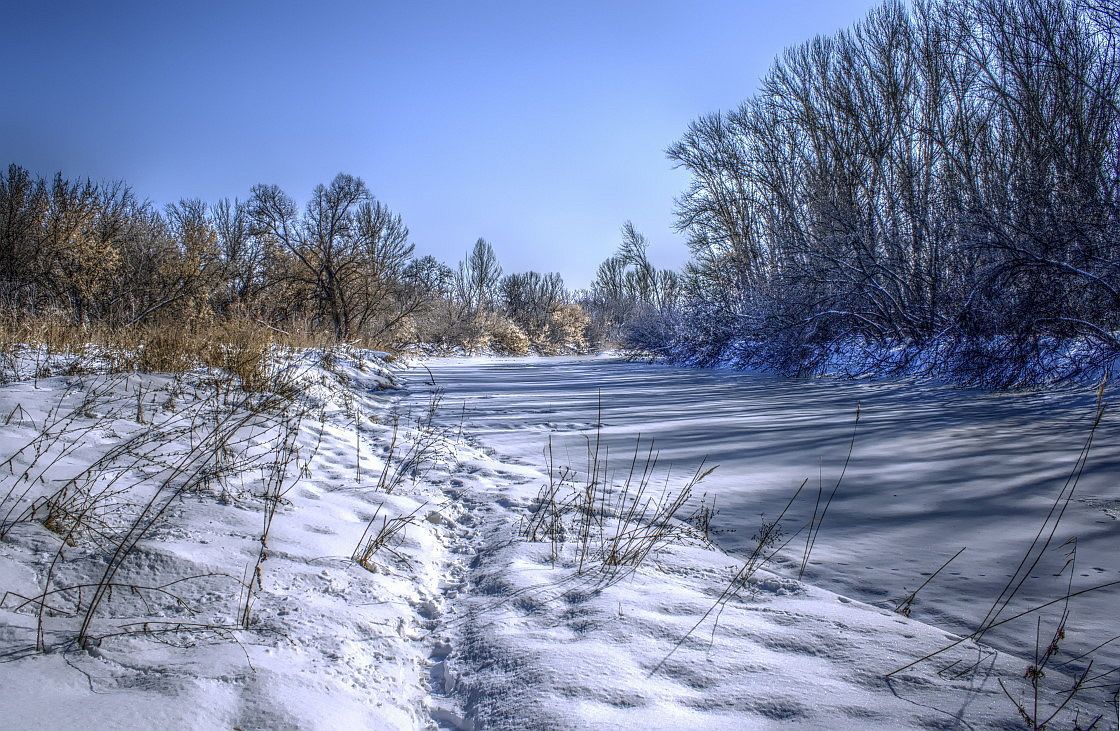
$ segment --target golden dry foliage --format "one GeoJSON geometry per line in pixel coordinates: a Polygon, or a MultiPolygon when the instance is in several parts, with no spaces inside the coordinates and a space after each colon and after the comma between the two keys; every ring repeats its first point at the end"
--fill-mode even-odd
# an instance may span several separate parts
{"type": "MultiPolygon", "coordinates": [[[[243,390],[267,391],[271,384],[270,354],[275,347],[310,348],[327,348],[334,342],[330,335],[307,327],[283,331],[246,317],[234,317],[224,320],[201,318],[174,323],[166,321],[149,325],[118,328],[101,325],[78,326],[64,315],[31,319],[0,318],[0,378],[4,363],[14,363],[21,351],[33,350],[35,361],[50,364],[52,355],[70,355],[64,373],[78,373],[94,371],[127,372],[180,372],[196,368],[221,370],[237,377],[243,390]]],[[[46,367],[38,375],[57,375],[46,367]]]]}
{"type": "Polygon", "coordinates": [[[589,317],[585,310],[577,304],[563,304],[550,314],[548,336],[550,341],[558,346],[581,350],[585,350],[588,345],[587,335],[591,322],[589,317]]]}
{"type": "Polygon", "coordinates": [[[505,316],[491,316],[489,326],[489,345],[494,351],[506,355],[524,355],[528,353],[530,345],[529,337],[514,323],[505,316]]]}

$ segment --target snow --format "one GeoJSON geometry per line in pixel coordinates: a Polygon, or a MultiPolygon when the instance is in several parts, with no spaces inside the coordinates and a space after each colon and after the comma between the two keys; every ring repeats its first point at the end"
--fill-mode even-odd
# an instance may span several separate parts
{"type": "MultiPolygon", "coordinates": [[[[716,542],[733,556],[747,556],[762,515],[774,518],[803,479],[832,489],[850,445],[857,402],[862,410],[851,461],[813,550],[805,581],[888,611],[963,546],[967,550],[917,596],[911,615],[950,632],[968,634],[975,630],[1014,569],[1074,465],[1092,422],[1095,395],[1087,389],[1028,394],[994,394],[909,382],[794,381],[765,375],[680,368],[597,359],[450,359],[425,361],[454,413],[465,412],[465,431],[503,456],[529,465],[543,465],[546,444],[578,457],[601,412],[603,447],[628,458],[638,434],[655,443],[663,462],[686,474],[704,460],[719,467],[700,488],[716,499],[716,542]]],[[[1069,572],[1057,577],[1068,555],[1067,538],[1077,536],[1074,591],[1120,579],[1119,524],[1120,422],[1107,412],[1074,498],[1047,553],[1004,617],[1053,599],[1066,591],[1069,572]]],[[[1065,659],[1118,635],[1115,608],[1118,586],[1077,597],[1072,605],[1065,659]]],[[[1025,635],[1033,646],[1036,614],[990,631],[984,641],[1013,654],[1022,674],[1025,635]]],[[[894,655],[870,647],[867,667],[901,666],[925,653],[897,644],[894,655]]],[[[1120,666],[1120,649],[1115,641],[1098,651],[1097,666],[1102,671],[1120,666]]],[[[781,574],[796,576],[802,542],[775,561],[781,574]]],[[[787,524],[792,531],[808,519],[813,500],[803,500],[791,510],[787,524]]],[[[1115,692],[1116,672],[1107,677],[1115,692]]]]}
{"type": "MultiPolygon", "coordinates": [[[[353,416],[348,405],[363,414],[363,455],[367,470],[377,469],[376,443],[387,428],[368,421],[386,414],[389,373],[371,353],[363,367],[350,358],[331,371],[296,358],[285,364],[311,412],[300,426],[295,448],[308,463],[300,475],[289,475],[274,524],[248,631],[238,626],[245,577],[260,551],[264,481],[255,468],[183,494],[153,532],[139,544],[116,579],[121,584],[153,586],[184,578],[173,590],[183,603],[153,592],[115,591],[98,614],[93,641],[86,652],[71,647],[79,617],[52,611],[46,621],[47,654],[35,654],[35,614],[17,605],[44,589],[46,563],[61,548],[63,576],[55,576],[52,587],[95,583],[103,570],[105,551],[125,533],[131,516],[161,476],[157,467],[149,478],[131,475],[155,464],[108,466],[125,470],[128,489],[106,519],[106,536],[82,536],[69,548],[37,521],[18,522],[0,546],[0,573],[7,593],[0,616],[7,662],[2,665],[5,723],[15,727],[81,728],[94,718],[98,727],[303,728],[350,726],[407,727],[420,723],[418,675],[425,659],[415,640],[415,604],[422,590],[411,575],[389,569],[374,575],[348,559],[375,504],[406,512],[422,503],[412,496],[376,494],[356,483],[353,416]],[[164,622],[192,624],[183,630],[164,622]]],[[[113,447],[140,436],[169,454],[181,453],[205,438],[215,388],[201,372],[178,377],[154,375],[60,377],[12,384],[0,391],[0,409],[5,415],[22,406],[24,421],[2,432],[5,457],[25,446],[40,427],[61,417],[69,431],[47,455],[75,447],[66,459],[49,467],[20,507],[51,491],[56,480],[79,472],[113,447]],[[136,421],[136,394],[142,385],[147,424],[136,421]],[[82,402],[91,391],[103,394],[92,406],[82,402]]],[[[276,443],[260,429],[230,449],[248,451],[276,443]]],[[[431,553],[421,533],[407,552],[431,553]]],[[[14,474],[31,461],[32,449],[16,459],[14,474]]],[[[2,495],[13,484],[13,474],[6,477],[2,495]]]]}
{"type": "MultiPolygon", "coordinates": [[[[1023,695],[1025,659],[997,633],[984,639],[1008,650],[996,653],[967,640],[932,662],[887,674],[958,639],[999,577],[988,579],[1033,530],[1086,432],[1084,394],[1001,398],[901,384],[811,383],[625,363],[612,358],[430,359],[407,368],[370,351],[275,353],[290,399],[275,405],[202,368],[186,374],[112,374],[103,369],[46,368],[0,387],[0,459],[14,458],[0,470],[0,594],[0,717],[8,727],[361,728],[866,728],[1015,726],[1018,714],[998,684],[1023,695]],[[581,566],[577,511],[559,516],[562,535],[527,540],[525,526],[546,507],[538,497],[550,478],[544,450],[553,439],[553,466],[580,468],[599,421],[599,391],[612,486],[622,484],[638,431],[660,448],[650,495],[683,490],[704,455],[721,466],[693,489],[717,498],[713,543],[679,520],[638,566],[609,566],[601,542],[626,516],[608,506],[581,566]],[[856,399],[864,408],[851,465],[821,531],[804,582],[796,579],[797,540],[772,565],[742,575],[762,513],[774,518],[792,486],[821,470],[833,482],[847,449],[856,399]],[[119,546],[150,503],[167,507],[119,565],[115,588],[96,609],[85,646],[75,644],[92,592],[119,546]],[[966,541],[970,548],[918,598],[911,619],[892,611],[892,603],[966,541]],[[72,495],[98,498],[79,528],[42,501],[68,483],[72,495]],[[351,557],[371,520],[374,533],[391,520],[402,529],[361,564],[351,557]],[[223,443],[221,471],[199,449],[225,422],[238,425],[223,443]],[[38,604],[26,600],[58,588],[43,619],[43,652],[36,651],[38,604]],[[169,466],[194,455],[203,469],[194,481],[169,466]],[[980,672],[937,674],[952,661],[980,672]],[[249,622],[241,622],[250,585],[249,622]]],[[[1097,582],[1117,576],[1115,422],[1105,420],[1095,458],[1063,527],[1079,533],[1077,567],[1097,582]]],[[[1073,612],[1081,645],[1115,628],[1114,592],[1104,602],[1088,594],[1073,612]]],[[[1070,676],[1049,669],[1043,705],[1061,702],[1054,693],[1070,676]]],[[[1101,713],[1102,690],[1070,705],[1101,713]]]]}

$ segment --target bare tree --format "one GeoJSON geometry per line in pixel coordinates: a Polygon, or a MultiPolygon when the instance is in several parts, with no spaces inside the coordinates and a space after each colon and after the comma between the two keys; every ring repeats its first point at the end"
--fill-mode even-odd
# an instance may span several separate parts
{"type": "MultiPolygon", "coordinates": [[[[378,316],[392,309],[390,298],[413,251],[408,231],[399,217],[371,196],[362,180],[341,173],[327,186],[317,185],[302,215],[297,214],[295,203],[276,186],[254,186],[249,204],[253,235],[267,248],[280,253],[274,260],[274,280],[294,284],[315,301],[317,317],[330,325],[336,337],[346,339],[367,329],[378,316]]],[[[390,315],[390,321],[404,315],[390,315]]],[[[387,326],[383,323],[379,335],[387,326]]]]}
{"type": "Polygon", "coordinates": [[[539,337],[547,330],[551,318],[566,301],[566,290],[563,279],[558,273],[541,274],[534,271],[510,274],[502,279],[500,286],[502,308],[513,321],[532,337],[539,337]]]}
{"type": "Polygon", "coordinates": [[[212,206],[210,216],[217,235],[218,246],[226,271],[229,286],[227,298],[230,303],[249,303],[263,284],[264,252],[258,239],[252,235],[252,225],[249,206],[246,202],[224,198],[212,206]]]}
{"type": "Polygon", "coordinates": [[[648,258],[649,241],[628,221],[622,226],[622,241],[616,253],[601,263],[590,291],[589,306],[606,339],[616,340],[621,337],[626,326],[654,314],[667,315],[675,305],[679,289],[679,278],[674,272],[656,269],[648,258]]]}
{"type": "Polygon", "coordinates": [[[458,296],[467,318],[472,318],[479,314],[493,309],[496,301],[497,291],[502,275],[502,269],[490,243],[480,237],[466,258],[460,263],[456,281],[458,296]]]}
{"type": "MultiPolygon", "coordinates": [[[[935,349],[944,369],[998,385],[1032,377],[1046,356],[1073,341],[1089,344],[1088,363],[1102,364],[1118,351],[1120,269],[1115,243],[1120,225],[1120,115],[1117,111],[1120,74],[1115,3],[1092,0],[928,0],[911,6],[891,0],[846,31],[793,47],[776,60],[758,95],[729,112],[701,117],[667,153],[693,177],[678,205],[678,226],[687,234],[693,254],[683,285],[689,314],[669,338],[682,357],[716,358],[728,347],[739,357],[791,371],[813,370],[837,347],[892,354],[880,366],[905,367],[910,356],[935,349]]],[[[600,291],[621,288],[621,262],[604,265],[600,291]]],[[[1082,365],[1070,359],[1062,372],[1072,374],[1082,365]]]]}

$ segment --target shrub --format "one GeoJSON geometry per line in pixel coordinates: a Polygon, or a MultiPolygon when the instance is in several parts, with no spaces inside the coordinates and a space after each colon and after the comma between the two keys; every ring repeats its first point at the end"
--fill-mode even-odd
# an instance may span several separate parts
{"type": "Polygon", "coordinates": [[[590,324],[590,318],[581,306],[574,304],[563,304],[550,314],[548,328],[548,339],[553,344],[578,350],[585,350],[588,344],[587,337],[590,324]]]}
{"type": "Polygon", "coordinates": [[[509,355],[523,355],[528,352],[530,344],[529,338],[517,325],[507,318],[502,316],[495,316],[490,318],[488,323],[489,345],[498,353],[509,355]]]}

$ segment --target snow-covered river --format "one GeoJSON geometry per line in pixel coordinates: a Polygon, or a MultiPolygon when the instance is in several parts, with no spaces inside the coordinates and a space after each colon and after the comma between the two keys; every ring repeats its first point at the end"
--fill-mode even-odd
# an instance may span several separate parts
{"type": "MultiPolygon", "coordinates": [[[[884,606],[892,605],[962,547],[967,550],[920,593],[912,616],[960,632],[973,630],[1018,564],[1071,471],[1088,434],[1094,408],[1093,389],[1068,389],[1048,394],[997,394],[906,382],[803,381],[761,375],[633,363],[601,358],[435,359],[424,362],[445,394],[444,416],[502,455],[542,467],[550,435],[557,461],[582,468],[587,435],[593,435],[601,396],[603,439],[615,461],[628,463],[637,436],[654,441],[662,464],[684,479],[704,460],[718,467],[701,488],[716,497],[718,544],[735,554],[749,551],[762,516],[775,517],[797,486],[808,478],[807,491],[784,523],[790,531],[806,522],[821,483],[828,495],[848,454],[857,402],[862,408],[850,465],[817,540],[806,579],[833,591],[884,606]]],[[[1077,536],[1074,591],[1120,579],[1120,410],[1106,413],[1075,495],[1048,553],[1012,607],[1021,609],[1062,595],[1069,576],[1056,577],[1070,551],[1066,539],[1077,536]]],[[[1120,633],[1120,586],[1075,598],[1068,627],[1070,648],[1089,648],[1120,633]]],[[[1006,625],[991,637],[1000,645],[1035,628],[1033,617],[1006,625]]],[[[1097,662],[1120,663],[1120,640],[1105,648],[1097,662]]],[[[424,369],[413,369],[405,377],[416,385],[429,378],[424,369]]],[[[789,553],[799,555],[804,543],[795,538],[789,553]]]]}

